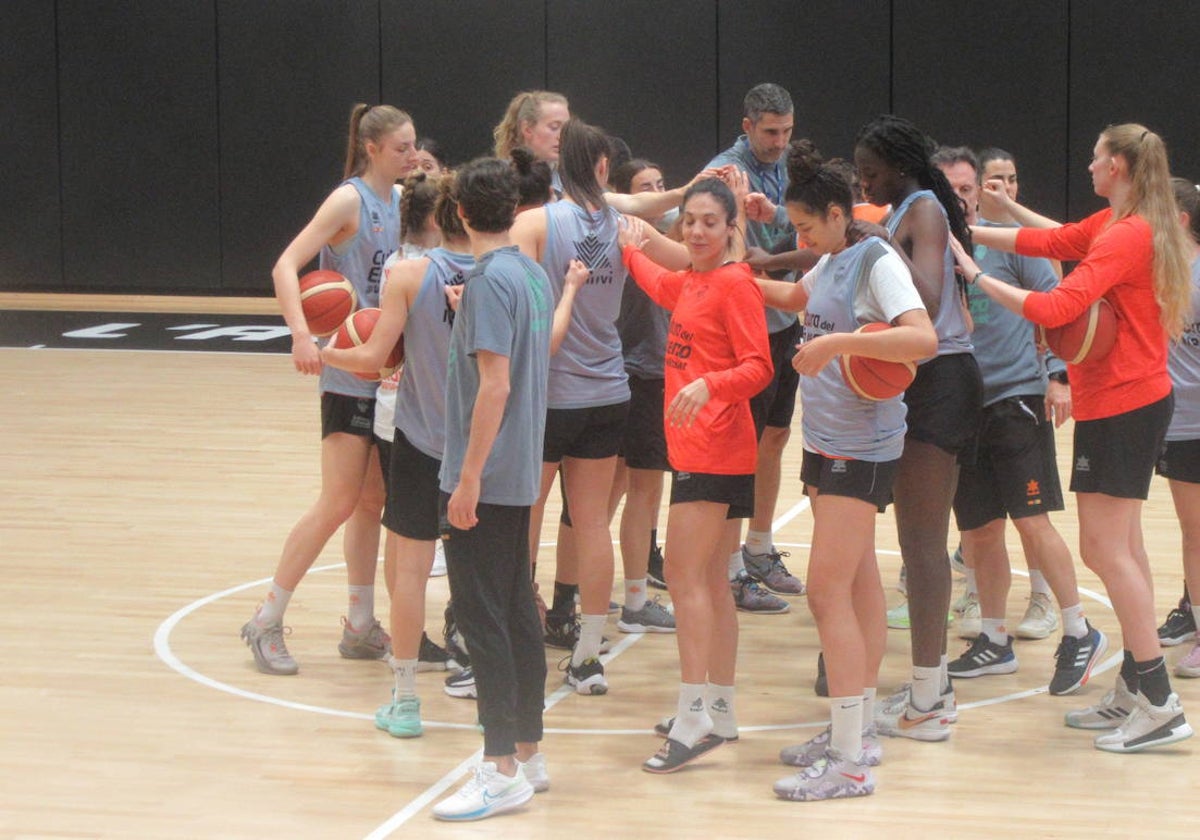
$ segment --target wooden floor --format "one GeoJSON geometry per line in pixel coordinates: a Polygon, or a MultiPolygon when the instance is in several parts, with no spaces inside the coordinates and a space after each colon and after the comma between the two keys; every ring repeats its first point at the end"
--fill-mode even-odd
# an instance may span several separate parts
{"type": "MultiPolygon", "coordinates": [[[[738,702],[743,737],[675,776],[650,777],[638,767],[659,746],[648,727],[673,709],[678,674],[672,636],[622,636],[611,623],[610,694],[588,699],[563,692],[551,653],[545,743],[553,787],[520,813],[476,825],[438,824],[428,809],[460,777],[479,746],[473,703],[444,696],[437,673],[419,677],[427,733],[403,742],[374,730],[369,717],[391,686],[386,664],[343,661],[336,652],[346,592],[337,539],[331,542],[287,612],[300,675],[287,678],[260,675],[237,634],[264,591],[285,535],[318,488],[316,381],[295,375],[286,356],[0,349],[0,572],[0,628],[4,632],[0,837],[255,838],[477,837],[499,831],[514,837],[874,837],[1183,837],[1200,825],[1198,740],[1146,755],[1118,756],[1095,751],[1088,734],[1063,727],[1063,711],[1096,701],[1113,680],[1107,669],[1076,699],[1045,695],[1056,641],[1018,642],[1019,673],[957,683],[962,718],[944,745],[887,740],[873,798],[803,805],[774,800],[769,786],[786,772],[775,757],[782,746],[809,738],[827,717],[826,703],[811,693],[817,637],[803,598],[793,598],[790,615],[742,617],[738,702]]],[[[1177,528],[1165,485],[1156,479],[1145,520],[1163,614],[1181,587],[1177,528]]],[[[777,539],[800,574],[811,521],[797,483],[798,446],[788,452],[777,539]]],[[[1118,626],[1093,575],[1080,569],[1090,619],[1115,638],[1118,626]]],[[[882,686],[896,685],[907,676],[907,633],[891,632],[882,686]]],[[[891,514],[878,518],[880,558],[889,582],[899,569],[891,514]]],[[[445,578],[430,581],[430,631],[440,635],[445,578]]],[[[1200,683],[1177,680],[1177,689],[1200,722],[1200,683]]],[[[1010,616],[1019,616],[1028,590],[1024,577],[1014,577],[1010,616]]],[[[1072,508],[1055,519],[1071,545],[1077,541],[1072,508]]],[[[544,550],[538,573],[545,586],[553,576],[552,551],[544,550]]],[[[1059,434],[1060,452],[1069,452],[1068,430],[1059,434]]]]}

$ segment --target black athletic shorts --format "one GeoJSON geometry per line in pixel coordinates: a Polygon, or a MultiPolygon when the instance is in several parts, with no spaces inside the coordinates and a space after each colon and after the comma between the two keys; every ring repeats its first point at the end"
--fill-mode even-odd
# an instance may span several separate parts
{"type": "Polygon", "coordinates": [[[1045,398],[1039,394],[1008,397],[984,408],[976,461],[961,468],[953,506],[959,531],[970,531],[1007,516],[1016,519],[1064,510],[1063,496],[1056,460],[1053,424],[1045,418],[1045,398]]]}
{"type": "Polygon", "coordinates": [[[955,353],[936,357],[918,366],[917,375],[902,397],[907,407],[907,428],[906,438],[934,445],[957,457],[960,464],[970,463],[974,459],[982,406],[982,382],[976,360],[972,353],[955,353]]]}
{"type": "Polygon", "coordinates": [[[1155,466],[1159,459],[1174,405],[1173,393],[1158,401],[1125,413],[1101,419],[1076,422],[1074,430],[1074,447],[1070,491],[1078,493],[1100,493],[1119,498],[1146,499],[1155,466]]]}
{"type": "Polygon", "coordinates": [[[326,392],[322,392],[321,399],[322,439],[334,433],[346,433],[370,438],[374,438],[374,397],[356,397],[326,392]]]}
{"type": "Polygon", "coordinates": [[[789,428],[793,420],[799,376],[791,364],[801,333],[800,323],[795,321],[791,326],[769,335],[771,358],[774,369],[774,375],[770,383],[760,392],[750,399],[750,408],[758,438],[762,436],[765,427],[789,428]]]}
{"type": "Polygon", "coordinates": [[[1156,468],[1157,474],[1169,479],[1189,483],[1200,483],[1200,440],[1191,439],[1187,440],[1165,441],[1156,468]]]}
{"type": "Polygon", "coordinates": [[[440,534],[439,507],[440,490],[438,476],[441,462],[417,449],[398,428],[391,448],[390,473],[383,520],[383,525],[396,534],[413,540],[436,540],[440,534]]]}
{"type": "Polygon", "coordinates": [[[383,485],[386,489],[390,481],[390,463],[392,446],[392,442],[375,434],[373,437],[374,444],[378,452],[378,458],[383,478],[383,485]]]}
{"type": "Polygon", "coordinates": [[[670,504],[704,501],[730,505],[726,519],[743,519],[752,517],[754,509],[754,475],[724,475],[689,472],[674,472],[670,497],[670,504]]]}
{"type": "Polygon", "coordinates": [[[857,499],[874,505],[881,514],[892,501],[892,490],[898,466],[899,460],[876,462],[848,459],[836,459],[803,449],[800,476],[806,496],[810,486],[818,489],[821,495],[833,495],[857,499]]]}
{"type": "Polygon", "coordinates": [[[600,459],[617,456],[619,450],[629,408],[629,401],[615,404],[577,409],[548,409],[544,439],[543,463],[558,463],[565,457],[585,459],[600,459]]]}
{"type": "Polygon", "coordinates": [[[669,471],[664,422],[664,401],[665,379],[643,379],[630,375],[629,382],[631,397],[624,433],[618,454],[624,458],[628,467],[635,469],[669,471]]]}

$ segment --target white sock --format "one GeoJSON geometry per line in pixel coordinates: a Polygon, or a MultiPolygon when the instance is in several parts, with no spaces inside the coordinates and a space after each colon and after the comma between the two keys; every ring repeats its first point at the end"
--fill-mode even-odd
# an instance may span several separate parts
{"type": "Polygon", "coordinates": [[[374,618],[374,585],[349,585],[348,608],[347,621],[354,631],[361,633],[369,628],[374,618]]]}
{"type": "Polygon", "coordinates": [[[947,652],[941,655],[939,667],[940,673],[940,692],[943,694],[950,690],[951,686],[948,670],[949,657],[947,652]]]}
{"type": "Polygon", "coordinates": [[[923,712],[930,711],[939,700],[941,692],[941,667],[930,667],[914,666],[911,690],[911,704],[917,710],[923,712]]]}
{"type": "Polygon", "coordinates": [[[1030,569],[1029,574],[1030,579],[1031,593],[1040,593],[1049,596],[1053,594],[1044,575],[1040,570],[1030,569]]]}
{"type": "Polygon", "coordinates": [[[863,697],[859,695],[844,697],[830,698],[831,718],[831,735],[830,746],[853,761],[857,761],[862,752],[863,706],[863,697]]]}
{"type": "Polygon", "coordinates": [[[728,576],[731,581],[737,578],[745,570],[741,548],[740,547],[729,556],[728,576]]]}
{"type": "Polygon", "coordinates": [[[862,715],[864,732],[874,725],[875,701],[877,694],[877,687],[866,687],[863,693],[863,710],[862,715]]]}
{"type": "Polygon", "coordinates": [[[586,660],[599,657],[603,632],[607,619],[607,614],[595,615],[581,614],[580,619],[580,637],[572,653],[571,664],[576,667],[586,660]]]}
{"type": "Polygon", "coordinates": [[[748,553],[752,555],[760,556],[768,554],[773,548],[773,534],[772,530],[762,531],[748,530],[744,545],[748,553]]]}
{"type": "Polygon", "coordinates": [[[645,578],[635,580],[625,579],[625,602],[624,606],[629,610],[634,612],[639,611],[644,607],[647,601],[647,583],[645,578]]]}
{"type": "Polygon", "coordinates": [[[395,698],[416,696],[415,683],[417,668],[417,659],[399,659],[389,656],[388,661],[393,671],[395,679],[395,698]]]}
{"type": "Polygon", "coordinates": [[[254,620],[261,627],[281,622],[293,592],[284,589],[273,582],[265,599],[256,612],[254,620]]]}
{"type": "Polygon", "coordinates": [[[976,573],[974,568],[967,567],[965,574],[966,586],[966,592],[969,594],[977,594],[978,592],[976,580],[976,573]]]}
{"type": "Polygon", "coordinates": [[[1008,634],[1005,625],[1005,619],[986,618],[982,618],[981,623],[982,631],[993,644],[1004,645],[1008,643],[1008,634]]]}
{"type": "Polygon", "coordinates": [[[1060,610],[1065,634],[1076,638],[1082,638],[1087,635],[1088,631],[1081,602],[1060,610]]]}
{"type": "Polygon", "coordinates": [[[733,738],[738,736],[735,706],[735,695],[736,691],[734,686],[724,686],[708,683],[705,694],[707,708],[713,724],[712,729],[713,733],[724,738],[733,738]]]}
{"type": "Polygon", "coordinates": [[[689,747],[711,732],[713,727],[713,722],[705,709],[704,691],[706,685],[681,683],[675,722],[670,731],[670,737],[689,747]]]}

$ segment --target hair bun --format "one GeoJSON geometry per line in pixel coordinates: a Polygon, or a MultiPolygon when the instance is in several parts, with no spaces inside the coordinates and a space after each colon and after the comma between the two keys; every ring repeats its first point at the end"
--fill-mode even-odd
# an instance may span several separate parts
{"type": "Polygon", "coordinates": [[[524,146],[518,146],[511,149],[510,156],[516,170],[520,175],[525,176],[529,174],[535,158],[531,150],[524,146]]]}
{"type": "Polygon", "coordinates": [[[809,181],[816,176],[824,160],[820,152],[810,140],[806,138],[791,141],[787,157],[787,168],[789,179],[792,183],[800,184],[809,181]]]}

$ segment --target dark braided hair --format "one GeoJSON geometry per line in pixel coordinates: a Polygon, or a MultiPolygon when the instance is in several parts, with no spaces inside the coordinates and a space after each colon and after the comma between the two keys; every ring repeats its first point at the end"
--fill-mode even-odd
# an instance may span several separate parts
{"type": "Polygon", "coordinates": [[[868,149],[903,174],[914,177],[921,188],[932,190],[947,214],[950,231],[969,252],[972,247],[970,233],[965,220],[960,201],[942,171],[930,161],[938,147],[935,142],[907,119],[888,114],[879,116],[862,127],[856,139],[856,145],[868,149]]]}
{"type": "Polygon", "coordinates": [[[831,162],[825,162],[819,151],[809,139],[799,139],[791,142],[787,157],[787,167],[789,182],[785,195],[785,202],[802,204],[808,212],[826,218],[830,204],[836,204],[844,210],[847,219],[852,219],[853,194],[848,180],[841,169],[831,162]]]}
{"type": "Polygon", "coordinates": [[[428,178],[425,172],[407,177],[403,182],[403,189],[400,208],[401,220],[400,238],[402,242],[414,231],[418,231],[424,228],[434,209],[438,199],[438,187],[435,180],[428,178]]]}

